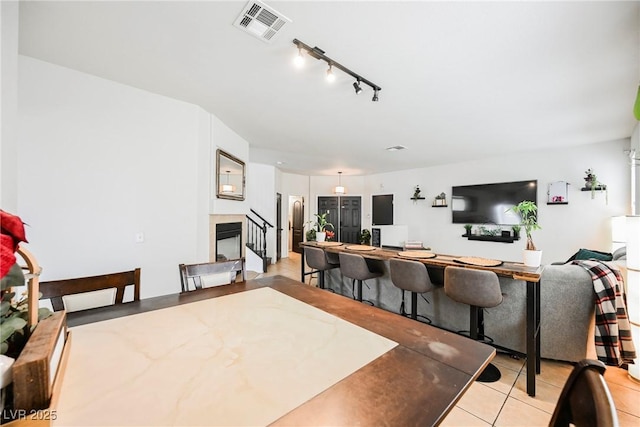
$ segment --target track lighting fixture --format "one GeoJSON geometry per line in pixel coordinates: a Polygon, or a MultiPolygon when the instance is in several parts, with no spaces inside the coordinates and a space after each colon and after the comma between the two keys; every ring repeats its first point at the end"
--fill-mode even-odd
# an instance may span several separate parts
{"type": "Polygon", "coordinates": [[[327,73],[327,75],[326,77],[328,82],[334,82],[336,77],[335,76],[332,70],[332,64],[329,64],[329,67],[326,73],[327,73]]]}
{"type": "MultiPolygon", "coordinates": [[[[327,80],[331,82],[335,80],[335,74],[332,72],[334,67],[353,77],[356,81],[352,84],[357,95],[363,91],[361,85],[363,83],[374,89],[374,95],[371,101],[378,102],[378,94],[381,89],[381,87],[367,79],[338,63],[326,56],[324,51],[317,47],[312,47],[294,38],[293,43],[298,49],[300,58],[302,55],[303,48],[309,56],[319,60],[324,60],[329,66],[327,73],[327,80]]],[[[296,65],[298,60],[296,59],[296,65]]]]}
{"type": "Polygon", "coordinates": [[[360,81],[358,79],[357,81],[353,83],[353,86],[356,94],[360,94],[362,91],[362,89],[360,85],[360,81]]]}

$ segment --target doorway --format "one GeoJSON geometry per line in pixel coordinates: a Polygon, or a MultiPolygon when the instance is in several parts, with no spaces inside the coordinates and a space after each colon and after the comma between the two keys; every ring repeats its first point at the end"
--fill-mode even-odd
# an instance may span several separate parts
{"type": "Polygon", "coordinates": [[[290,250],[297,253],[302,253],[302,249],[300,247],[300,243],[304,241],[304,198],[301,196],[290,196],[289,199],[290,212],[289,217],[289,228],[291,237],[290,240],[290,250]]]}
{"type": "Polygon", "coordinates": [[[336,240],[345,243],[359,243],[358,236],[361,230],[361,196],[344,196],[340,197],[334,196],[328,197],[318,197],[318,213],[323,213],[328,212],[327,221],[334,225],[336,234],[336,240]]]}

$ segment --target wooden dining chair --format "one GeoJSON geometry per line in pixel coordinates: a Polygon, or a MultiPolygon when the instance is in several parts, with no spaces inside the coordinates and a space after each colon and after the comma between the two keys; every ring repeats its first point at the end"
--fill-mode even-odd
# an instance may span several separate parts
{"type": "Polygon", "coordinates": [[[619,425],[615,406],[611,395],[603,376],[606,368],[601,361],[585,359],[576,364],[564,386],[557,403],[549,425],[553,427],[567,427],[571,425],[601,427],[615,427],[619,425]]]}
{"type": "Polygon", "coordinates": [[[188,265],[182,264],[179,265],[180,276],[181,280],[182,292],[191,291],[213,286],[217,286],[235,283],[240,275],[241,281],[245,281],[246,277],[245,270],[245,258],[238,259],[216,262],[193,264],[188,265]]]}
{"type": "Polygon", "coordinates": [[[54,311],[65,310],[69,312],[123,303],[125,288],[133,285],[133,301],[140,301],[140,284],[141,268],[133,269],[135,270],[87,277],[40,282],[41,299],[50,299],[54,311]]]}

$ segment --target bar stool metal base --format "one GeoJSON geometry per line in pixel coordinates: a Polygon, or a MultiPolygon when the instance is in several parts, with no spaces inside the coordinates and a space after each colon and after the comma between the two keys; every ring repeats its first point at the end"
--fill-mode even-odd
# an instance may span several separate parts
{"type": "Polygon", "coordinates": [[[488,364],[485,368],[476,380],[476,381],[486,383],[490,383],[499,381],[501,377],[501,373],[497,367],[492,364],[488,364]]]}

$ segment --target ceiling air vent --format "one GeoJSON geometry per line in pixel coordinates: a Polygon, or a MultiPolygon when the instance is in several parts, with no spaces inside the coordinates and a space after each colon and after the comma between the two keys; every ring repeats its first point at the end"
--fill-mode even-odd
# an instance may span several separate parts
{"type": "Polygon", "coordinates": [[[402,150],[406,149],[406,147],[401,145],[395,145],[397,146],[392,146],[385,149],[388,151],[392,151],[390,152],[402,150]]]}
{"type": "Polygon", "coordinates": [[[234,23],[235,26],[264,41],[270,43],[286,23],[292,22],[291,20],[263,3],[256,1],[249,1],[234,23]]]}

